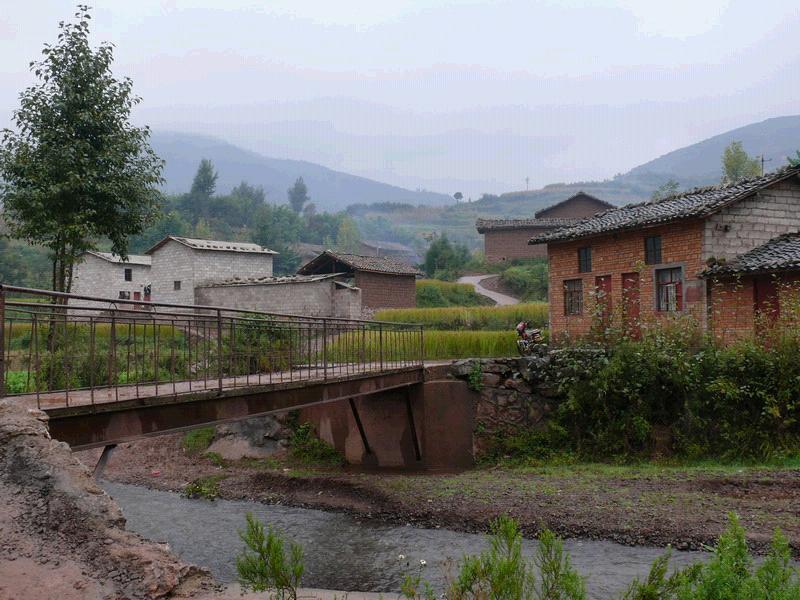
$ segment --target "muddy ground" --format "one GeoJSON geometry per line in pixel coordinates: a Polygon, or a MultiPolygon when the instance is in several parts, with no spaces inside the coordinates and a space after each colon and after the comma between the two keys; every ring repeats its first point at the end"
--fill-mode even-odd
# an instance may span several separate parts
{"type": "MultiPolygon", "coordinates": [[[[230,462],[220,466],[203,456],[189,456],[182,448],[180,434],[126,444],[115,451],[103,476],[114,481],[176,491],[199,477],[219,476],[219,494],[226,499],[246,499],[348,512],[375,519],[472,532],[485,531],[493,517],[507,512],[517,518],[529,537],[546,527],[565,537],[605,539],[631,545],[674,546],[680,549],[703,549],[713,544],[726,525],[729,513],[737,512],[755,550],[763,553],[778,526],[789,538],[795,555],[800,557],[800,470],[781,468],[692,467],[587,465],[477,468],[459,473],[362,472],[340,468],[311,468],[280,459],[230,462]]],[[[80,460],[92,463],[97,454],[84,453],[80,460]]]]}

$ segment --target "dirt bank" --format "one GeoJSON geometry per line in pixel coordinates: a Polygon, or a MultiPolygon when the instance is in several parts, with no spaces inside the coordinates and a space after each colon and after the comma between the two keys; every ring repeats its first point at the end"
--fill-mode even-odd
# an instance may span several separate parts
{"type": "Polygon", "coordinates": [[[95,483],[87,469],[75,458],[66,445],[49,439],[42,413],[28,411],[7,401],[0,401],[0,558],[0,599],[26,600],[54,598],[61,600],[107,598],[185,598],[214,594],[218,587],[206,570],[182,562],[164,546],[150,542],[124,529],[125,521],[118,507],[95,483]]]}
{"type": "Polygon", "coordinates": [[[221,476],[220,496],[232,499],[248,499],[349,512],[376,519],[464,531],[485,531],[490,520],[503,512],[514,515],[529,536],[546,527],[566,537],[605,539],[631,545],[673,545],[680,549],[700,549],[714,542],[726,525],[728,512],[738,512],[755,551],[763,551],[777,526],[789,537],[796,556],[800,556],[800,471],[786,469],[716,467],[684,468],[654,466],[622,467],[603,465],[581,465],[533,469],[511,468],[481,468],[459,473],[382,473],[301,467],[276,459],[227,463],[221,468],[207,458],[189,456],[181,449],[180,436],[165,436],[120,447],[109,462],[105,476],[115,481],[178,491],[189,481],[208,475],[221,476]]]}

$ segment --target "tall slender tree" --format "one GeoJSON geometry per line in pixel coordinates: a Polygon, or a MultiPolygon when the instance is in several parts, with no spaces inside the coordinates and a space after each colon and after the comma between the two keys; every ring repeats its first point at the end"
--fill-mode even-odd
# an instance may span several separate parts
{"type": "Polygon", "coordinates": [[[111,70],[113,59],[112,44],[103,43],[93,50],[89,42],[89,8],[81,4],[76,14],[76,22],[59,24],[60,31],[56,44],[44,46],[41,60],[29,64],[39,82],[21,93],[20,106],[13,114],[14,130],[4,129],[0,146],[0,193],[4,216],[12,236],[48,248],[52,262],[52,288],[57,291],[70,291],[73,265],[84,251],[95,249],[99,240],[109,239],[112,252],[126,258],[130,236],[140,233],[158,216],[163,164],[149,145],[149,129],[133,127],[129,120],[131,110],[141,99],[132,92],[132,82],[129,78],[115,79],[111,70]]]}
{"type": "Polygon", "coordinates": [[[307,187],[302,177],[298,177],[293,186],[287,191],[289,203],[293,210],[298,214],[302,212],[304,206],[310,199],[307,187]]]}
{"type": "Polygon", "coordinates": [[[759,176],[761,173],[761,164],[758,157],[750,157],[744,149],[740,141],[734,141],[725,148],[722,159],[723,171],[722,182],[728,184],[737,182],[746,179],[759,176]]]}

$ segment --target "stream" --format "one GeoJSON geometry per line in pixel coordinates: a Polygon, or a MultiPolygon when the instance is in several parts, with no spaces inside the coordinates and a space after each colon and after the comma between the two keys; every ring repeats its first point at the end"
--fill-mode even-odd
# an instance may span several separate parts
{"type": "MultiPolygon", "coordinates": [[[[102,486],[118,503],[128,521],[127,528],[153,541],[168,543],[183,560],[209,568],[218,580],[225,583],[236,581],[235,558],[243,546],[236,532],[245,526],[245,515],[249,512],[303,546],[306,559],[303,586],[354,591],[397,592],[405,572],[397,556],[403,554],[417,566],[421,558],[428,562],[423,574],[440,590],[444,581],[442,564],[448,558],[457,560],[466,553],[476,554],[486,547],[485,536],[438,529],[426,529],[382,523],[345,514],[245,501],[221,500],[212,501],[187,499],[175,493],[104,481],[102,486]]],[[[645,577],[652,561],[662,553],[661,549],[625,546],[611,542],[569,539],[564,542],[573,564],[586,577],[590,598],[600,600],[617,596],[635,576],[645,577]]],[[[706,557],[706,553],[673,551],[672,567],[684,566],[706,557]]],[[[524,540],[523,553],[530,555],[535,549],[536,540],[524,540]]]]}

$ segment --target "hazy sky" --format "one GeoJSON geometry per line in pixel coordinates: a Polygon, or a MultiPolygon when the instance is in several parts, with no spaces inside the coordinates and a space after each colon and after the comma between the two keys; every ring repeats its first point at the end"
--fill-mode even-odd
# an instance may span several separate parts
{"type": "MultiPolygon", "coordinates": [[[[800,6],[793,0],[753,0],[435,1],[321,1],[99,0],[94,3],[93,38],[116,43],[117,73],[131,76],[144,103],[137,117],[159,127],[212,133],[264,152],[308,160],[406,185],[455,186],[462,182],[472,192],[501,191],[530,175],[533,183],[609,176],[685,144],[766,117],[800,113],[800,6]],[[314,122],[329,129],[324,139],[299,123],[314,122]],[[412,155],[416,138],[422,140],[431,160],[412,155]]],[[[32,81],[26,65],[39,54],[43,42],[55,40],[58,20],[72,17],[74,3],[61,0],[0,0],[0,122],[7,122],[19,91],[32,81]]]]}

